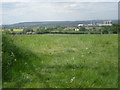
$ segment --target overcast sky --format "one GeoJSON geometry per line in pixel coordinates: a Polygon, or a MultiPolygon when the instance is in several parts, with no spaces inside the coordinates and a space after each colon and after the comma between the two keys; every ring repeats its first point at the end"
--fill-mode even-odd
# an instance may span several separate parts
{"type": "Polygon", "coordinates": [[[2,16],[2,18],[0,18],[0,24],[10,24],[22,22],[40,21],[75,21],[82,20],[103,19],[118,19],[118,0],[109,0],[109,3],[108,0],[101,0],[103,2],[98,2],[99,0],[93,0],[93,2],[87,2],[90,0],[83,0],[83,2],[81,2],[78,0],[59,0],[46,0],[48,1],[43,0],[39,0],[39,2],[36,0],[16,0],[3,0],[5,1],[1,2],[0,8],[1,12],[0,11],[0,16],[2,16]]]}

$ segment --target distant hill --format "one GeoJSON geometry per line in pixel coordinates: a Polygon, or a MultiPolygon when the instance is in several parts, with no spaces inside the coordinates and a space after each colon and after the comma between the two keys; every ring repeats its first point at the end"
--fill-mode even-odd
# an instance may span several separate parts
{"type": "MultiPolygon", "coordinates": [[[[90,24],[91,22],[91,20],[88,20],[84,21],[50,21],[36,22],[23,22],[9,25],[2,25],[3,27],[8,28],[25,28],[23,27],[30,28],[34,28],[42,26],[47,26],[60,25],[72,25],[85,24],[90,24]]],[[[92,20],[92,23],[101,23],[105,20],[92,20]]],[[[112,20],[113,23],[117,23],[117,20],[112,20]]]]}

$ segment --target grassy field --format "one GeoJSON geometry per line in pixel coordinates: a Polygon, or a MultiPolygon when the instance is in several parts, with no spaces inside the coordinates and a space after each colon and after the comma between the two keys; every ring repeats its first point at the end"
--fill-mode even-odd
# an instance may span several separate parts
{"type": "Polygon", "coordinates": [[[21,31],[22,33],[23,29],[13,29],[13,31],[21,31]]]}
{"type": "Polygon", "coordinates": [[[44,35],[20,35],[8,36],[11,40],[10,44],[8,39],[4,39],[8,45],[6,43],[3,47],[5,50],[12,51],[12,54],[5,53],[3,56],[3,60],[6,60],[6,65],[8,64],[8,68],[4,65],[3,70],[4,72],[4,68],[7,68],[5,72],[4,75],[3,86],[4,88],[11,87],[35,88],[113,88],[117,87],[118,73],[118,36],[116,35],[64,35],[66,34],[62,35],[42,34],[44,35]],[[8,59],[12,59],[9,63],[8,62],[8,59]],[[11,66],[10,62],[12,62],[11,66]]]}
{"type": "MultiPolygon", "coordinates": [[[[17,32],[15,31],[19,32],[22,32],[24,30],[22,29],[13,29],[13,31],[17,32]]],[[[5,31],[5,29],[2,29],[2,31],[5,31]]],[[[10,29],[8,29],[6,30],[10,31],[10,29]]]]}

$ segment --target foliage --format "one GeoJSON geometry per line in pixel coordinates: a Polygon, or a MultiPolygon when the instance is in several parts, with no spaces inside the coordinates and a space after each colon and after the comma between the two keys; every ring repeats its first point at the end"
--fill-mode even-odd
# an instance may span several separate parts
{"type": "Polygon", "coordinates": [[[10,36],[10,35],[3,34],[2,39],[2,44],[3,42],[2,47],[2,76],[3,76],[2,78],[3,82],[11,82],[11,83],[15,81],[16,81],[17,86],[20,87],[21,87],[22,84],[21,83],[23,82],[19,81],[22,76],[23,78],[22,74],[25,73],[27,73],[31,70],[27,70],[30,69],[26,64],[26,63],[30,65],[31,63],[31,59],[36,58],[36,56],[28,50],[26,49],[24,49],[19,47],[14,44],[15,37],[14,35],[10,36]],[[29,57],[30,56],[32,57],[29,57]]]}
{"type": "Polygon", "coordinates": [[[33,29],[31,28],[27,28],[23,29],[23,34],[26,34],[28,32],[33,32],[33,29]]]}
{"type": "Polygon", "coordinates": [[[102,30],[102,33],[109,34],[107,33],[116,34],[118,33],[118,30],[119,24],[114,24],[111,26],[104,26],[102,30]]]}
{"type": "Polygon", "coordinates": [[[80,30],[81,31],[86,31],[85,27],[81,27],[80,30]]]}
{"type": "Polygon", "coordinates": [[[111,31],[116,34],[117,32],[118,34],[119,30],[120,24],[113,24],[111,31]]]}

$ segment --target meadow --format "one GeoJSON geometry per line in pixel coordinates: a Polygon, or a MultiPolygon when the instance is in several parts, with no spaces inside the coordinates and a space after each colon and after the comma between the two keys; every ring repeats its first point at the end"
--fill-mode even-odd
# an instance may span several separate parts
{"type": "Polygon", "coordinates": [[[3,36],[3,88],[11,88],[15,87],[26,88],[117,88],[118,74],[118,35],[108,34],[110,35],[104,35],[106,34],[100,35],[89,35],[78,34],[80,35],[70,34],[40,34],[38,35],[13,35],[3,36]]]}
{"type": "MultiPolygon", "coordinates": [[[[13,29],[13,31],[18,32],[22,32],[24,30],[22,29],[13,29]]],[[[6,29],[2,29],[2,31],[5,31],[6,29]]],[[[9,29],[6,30],[8,31],[12,31],[9,29]]]]}

